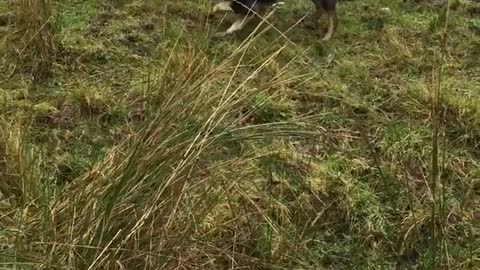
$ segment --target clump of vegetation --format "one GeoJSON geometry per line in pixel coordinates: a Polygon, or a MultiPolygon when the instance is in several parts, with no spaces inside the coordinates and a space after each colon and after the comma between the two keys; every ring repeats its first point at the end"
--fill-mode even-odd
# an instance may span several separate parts
{"type": "Polygon", "coordinates": [[[16,37],[14,37],[16,45],[16,52],[22,65],[34,65],[30,67],[33,80],[39,82],[49,78],[51,74],[52,64],[55,58],[56,45],[54,39],[56,30],[54,18],[52,15],[52,9],[50,0],[19,0],[15,2],[15,14],[14,12],[16,37]]]}
{"type": "MultiPolygon", "coordinates": [[[[306,13],[312,8],[309,1],[289,2],[261,27],[252,26],[234,36],[219,40],[210,37],[231,18],[209,17],[210,1],[84,1],[18,1],[16,7],[0,3],[0,15],[15,8],[15,29],[26,37],[18,42],[32,57],[22,57],[24,66],[0,75],[0,264],[10,269],[397,269],[476,269],[480,267],[479,216],[480,161],[479,130],[480,66],[471,59],[478,54],[478,17],[470,15],[477,3],[457,0],[453,9],[425,1],[350,1],[338,5],[342,24],[336,37],[330,43],[319,43],[306,13]],[[42,61],[48,62],[49,76],[42,76],[42,85],[24,76],[25,67],[37,65],[42,61]],[[51,14],[61,14],[54,24],[51,14]]],[[[0,61],[8,66],[11,55],[0,54],[0,61]]]]}

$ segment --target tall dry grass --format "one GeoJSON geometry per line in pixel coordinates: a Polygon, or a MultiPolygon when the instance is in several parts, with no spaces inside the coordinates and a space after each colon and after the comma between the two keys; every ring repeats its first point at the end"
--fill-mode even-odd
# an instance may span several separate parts
{"type": "MultiPolygon", "coordinates": [[[[60,268],[83,269],[233,269],[256,268],[271,265],[272,261],[283,263],[300,250],[307,249],[306,243],[294,243],[289,241],[295,233],[295,219],[286,206],[272,199],[271,190],[256,182],[263,174],[255,164],[261,155],[248,147],[250,140],[270,140],[286,137],[314,137],[320,134],[301,119],[295,121],[257,125],[245,125],[243,117],[251,112],[244,112],[252,97],[270,88],[270,84],[282,84],[278,77],[259,88],[249,88],[248,83],[277,56],[280,50],[267,57],[240,85],[232,86],[227,82],[236,79],[237,72],[245,68],[241,64],[244,47],[221,64],[214,64],[198,47],[179,45],[168,57],[168,62],[149,84],[157,96],[155,114],[148,117],[143,128],[111,150],[102,162],[98,163],[90,172],[79,178],[58,195],[53,187],[44,187],[44,194],[30,199],[30,204],[38,207],[12,206],[15,212],[24,213],[22,220],[10,219],[1,225],[23,228],[16,244],[17,235],[5,235],[4,239],[11,244],[0,261],[11,267],[32,267],[36,269],[55,269],[60,268]],[[278,220],[272,220],[268,212],[276,212],[278,220]]],[[[315,210],[302,206],[296,207],[302,212],[311,210],[311,217],[315,218],[315,210]]],[[[2,190],[1,195],[7,194],[9,190],[2,190]]],[[[304,227],[312,220],[305,220],[304,227]]]]}
{"type": "Polygon", "coordinates": [[[54,39],[55,33],[55,25],[52,14],[52,5],[50,0],[15,0],[15,12],[16,46],[18,55],[21,64],[29,67],[34,81],[42,81],[50,77],[52,63],[56,50],[54,39]]]}

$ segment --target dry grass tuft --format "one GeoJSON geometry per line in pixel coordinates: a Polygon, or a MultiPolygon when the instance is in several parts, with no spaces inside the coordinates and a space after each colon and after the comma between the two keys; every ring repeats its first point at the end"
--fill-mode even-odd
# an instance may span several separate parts
{"type": "Polygon", "coordinates": [[[30,147],[25,143],[25,139],[20,126],[0,120],[0,200],[5,201],[13,207],[21,206],[29,203],[35,200],[39,190],[41,176],[38,162],[35,158],[34,148],[30,147]]]}
{"type": "Polygon", "coordinates": [[[17,0],[15,8],[15,21],[17,45],[17,52],[22,64],[31,65],[32,79],[36,82],[40,82],[50,77],[51,75],[52,61],[55,56],[56,48],[54,40],[55,30],[52,13],[51,0],[17,0]]]}
{"type": "MultiPolygon", "coordinates": [[[[299,126],[301,121],[242,126],[238,115],[253,96],[266,90],[249,89],[246,85],[262,69],[269,65],[278,52],[265,60],[246,80],[242,86],[226,87],[222,91],[212,90],[242,69],[241,61],[234,55],[220,64],[212,64],[202,51],[190,46],[179,46],[170,55],[166,64],[151,83],[151,89],[159,98],[152,103],[158,108],[141,129],[115,147],[89,172],[78,178],[58,196],[50,197],[42,214],[48,222],[37,218],[38,212],[27,213],[28,234],[40,237],[28,237],[30,244],[14,249],[21,255],[32,255],[38,259],[24,258],[25,262],[36,264],[47,262],[54,268],[72,267],[82,269],[175,269],[179,267],[191,269],[225,269],[231,267],[257,267],[268,264],[269,258],[276,257],[279,262],[297,249],[288,243],[290,235],[266,213],[273,211],[280,222],[293,226],[294,222],[287,207],[281,202],[270,201],[269,188],[253,188],[249,179],[260,177],[255,162],[263,155],[256,155],[248,146],[251,140],[271,140],[288,136],[314,136],[318,133],[299,126]],[[54,229],[42,230],[42,224],[54,229]]],[[[268,81],[261,89],[269,89],[268,81]]],[[[29,198],[34,203],[37,198],[29,198]]]]}

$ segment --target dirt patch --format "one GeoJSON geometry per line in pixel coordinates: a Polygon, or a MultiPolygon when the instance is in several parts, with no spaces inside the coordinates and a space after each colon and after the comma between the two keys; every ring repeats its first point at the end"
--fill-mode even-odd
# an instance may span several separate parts
{"type": "Polygon", "coordinates": [[[147,56],[151,54],[152,52],[152,48],[145,45],[147,42],[141,34],[137,33],[131,33],[124,35],[120,40],[121,43],[129,48],[132,53],[133,53],[140,56],[147,56]]]}
{"type": "Polygon", "coordinates": [[[88,33],[96,37],[101,37],[104,30],[107,26],[111,20],[115,19],[120,17],[120,15],[115,13],[114,11],[106,11],[98,14],[91,19],[89,25],[88,29],[88,33]]]}

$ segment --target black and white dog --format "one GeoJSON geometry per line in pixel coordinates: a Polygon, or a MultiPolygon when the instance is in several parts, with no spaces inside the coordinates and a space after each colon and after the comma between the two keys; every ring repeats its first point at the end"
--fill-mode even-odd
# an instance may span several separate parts
{"type": "MultiPolygon", "coordinates": [[[[246,24],[250,21],[257,15],[263,16],[267,10],[281,3],[277,0],[228,0],[216,4],[213,8],[213,13],[220,11],[226,11],[233,12],[237,17],[234,23],[224,32],[217,33],[217,36],[224,36],[240,30],[244,28],[246,24]]],[[[315,6],[315,18],[317,22],[317,27],[319,31],[319,21],[322,15],[326,12],[329,22],[328,31],[323,38],[324,42],[330,40],[337,28],[338,20],[336,13],[336,0],[312,0],[315,6]]]]}

